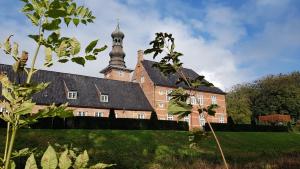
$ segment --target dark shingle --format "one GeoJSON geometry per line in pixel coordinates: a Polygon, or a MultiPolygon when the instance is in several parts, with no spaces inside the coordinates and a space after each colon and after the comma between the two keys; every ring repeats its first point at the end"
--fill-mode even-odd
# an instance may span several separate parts
{"type": "MultiPolygon", "coordinates": [[[[46,105],[54,103],[60,104],[68,102],[70,106],[79,107],[100,108],[107,109],[111,108],[115,109],[126,110],[152,111],[153,109],[144,94],[138,83],[120,81],[79,75],[64,73],[55,72],[51,71],[39,70],[33,77],[32,82],[51,82],[48,88],[40,93],[34,96],[34,100],[37,104],[46,105]],[[65,85],[71,91],[78,91],[78,98],[75,100],[68,100],[65,88],[65,85]],[[100,92],[109,96],[109,102],[107,103],[100,102],[99,94],[97,91],[96,85],[100,92]]],[[[0,64],[0,72],[6,71],[8,75],[11,80],[17,78],[10,65],[6,65],[0,64]]],[[[24,73],[21,77],[21,82],[25,81],[24,73]]]]}
{"type": "MultiPolygon", "coordinates": [[[[155,84],[155,85],[171,87],[179,87],[188,88],[188,86],[182,83],[176,85],[176,82],[179,76],[176,74],[165,76],[160,72],[158,68],[155,68],[151,66],[155,63],[154,61],[144,60],[143,59],[142,63],[144,67],[151,79],[155,84]]],[[[202,86],[195,89],[195,90],[208,92],[220,94],[225,94],[222,90],[216,87],[210,87],[202,86]]],[[[198,77],[200,76],[194,71],[190,69],[184,68],[182,69],[183,73],[188,77],[194,79],[198,77]]]]}

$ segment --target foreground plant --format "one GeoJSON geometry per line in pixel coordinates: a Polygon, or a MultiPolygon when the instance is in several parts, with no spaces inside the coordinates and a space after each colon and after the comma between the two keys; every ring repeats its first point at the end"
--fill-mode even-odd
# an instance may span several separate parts
{"type": "MultiPolygon", "coordinates": [[[[88,154],[86,150],[78,155],[74,150],[66,148],[65,149],[62,153],[57,153],[53,147],[50,144],[41,159],[41,161],[40,166],[44,169],[58,169],[56,168],[63,169],[73,168],[76,169],[103,169],[109,167],[114,166],[114,164],[110,164],[98,163],[94,165],[90,166],[89,165],[89,158],[88,154]]],[[[38,167],[34,154],[31,154],[29,158],[28,158],[26,162],[25,169],[38,169],[38,167]]]]}
{"type": "MultiPolygon", "coordinates": [[[[153,47],[145,50],[144,54],[153,54],[153,59],[163,52],[167,54],[161,58],[160,62],[154,63],[153,67],[157,68],[166,76],[173,74],[178,74],[178,79],[176,84],[184,83],[189,89],[188,90],[181,88],[182,87],[175,89],[168,95],[172,97],[168,105],[168,112],[178,116],[179,119],[181,119],[188,115],[192,113],[193,105],[188,103],[188,99],[196,94],[195,89],[202,86],[212,87],[214,85],[204,80],[204,76],[199,76],[194,79],[190,77],[183,72],[183,64],[179,58],[184,55],[179,52],[175,51],[175,40],[172,36],[172,34],[164,33],[156,33],[156,36],[154,40],[149,43],[153,47]]],[[[215,110],[219,106],[216,104],[212,104],[206,107],[201,106],[197,99],[197,110],[199,114],[203,114],[208,125],[214,137],[223,160],[225,167],[228,169],[228,166],[222,149],[218,139],[210,123],[207,119],[208,115],[214,116],[215,110]]]]}
{"type": "Polygon", "coordinates": [[[45,53],[44,58],[44,65],[49,68],[56,62],[64,63],[71,61],[77,64],[84,66],[87,60],[95,60],[97,55],[101,52],[106,49],[106,45],[97,49],[96,47],[98,40],[92,41],[85,49],[84,54],[80,54],[81,46],[78,40],[74,37],[61,37],[60,30],[64,23],[67,26],[73,23],[75,25],[92,23],[95,18],[90,10],[83,6],[79,6],[72,0],[21,0],[25,3],[22,9],[22,11],[37,29],[38,34],[27,35],[34,40],[36,44],[35,52],[32,56],[32,62],[29,69],[25,68],[29,55],[27,51],[19,52],[19,44],[15,42],[12,44],[11,39],[13,35],[10,35],[0,46],[7,55],[10,55],[15,62],[13,66],[14,73],[18,76],[26,76],[26,82],[12,81],[3,71],[0,75],[0,80],[2,87],[2,95],[5,99],[0,101],[0,105],[4,108],[0,118],[7,122],[6,143],[4,149],[4,156],[0,160],[0,168],[14,168],[14,164],[12,161],[12,153],[17,132],[19,128],[23,127],[35,122],[40,118],[59,116],[64,118],[73,115],[72,110],[67,108],[67,104],[63,104],[59,106],[53,105],[41,109],[37,112],[33,112],[33,108],[36,104],[32,99],[34,95],[42,91],[49,86],[49,83],[40,83],[32,82],[33,75],[38,71],[35,66],[41,48],[44,48],[45,53]]]}

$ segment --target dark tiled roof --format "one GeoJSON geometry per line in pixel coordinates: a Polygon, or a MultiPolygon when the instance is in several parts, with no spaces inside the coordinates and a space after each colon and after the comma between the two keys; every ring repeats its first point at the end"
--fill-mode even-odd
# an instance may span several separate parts
{"type": "MultiPolygon", "coordinates": [[[[144,60],[143,59],[142,63],[144,67],[151,79],[156,85],[160,86],[175,87],[179,87],[188,88],[188,86],[183,83],[176,85],[176,82],[179,76],[176,74],[165,76],[160,72],[158,68],[155,68],[151,66],[155,63],[154,61],[144,60]]],[[[222,90],[216,87],[211,87],[201,86],[201,87],[194,89],[196,90],[214,93],[221,94],[225,94],[222,90]]],[[[199,75],[194,71],[190,69],[184,68],[182,69],[183,73],[188,77],[193,79],[199,77],[199,75]]]]}
{"type": "MultiPolygon", "coordinates": [[[[54,103],[59,104],[68,102],[70,106],[78,107],[101,108],[107,109],[110,108],[116,109],[149,111],[154,110],[150,104],[144,94],[138,83],[119,81],[86,76],[71,74],[55,72],[51,71],[39,70],[33,77],[32,82],[51,82],[48,88],[40,93],[35,95],[33,99],[38,104],[45,105],[54,103]],[[71,100],[67,99],[66,91],[65,86],[71,91],[78,91],[78,98],[75,100],[71,100]],[[97,87],[100,92],[109,96],[109,102],[107,103],[100,102],[99,95],[97,91],[97,87]]],[[[0,71],[5,71],[8,75],[11,80],[16,79],[16,77],[10,65],[6,65],[0,64],[0,71]]],[[[21,83],[25,81],[25,76],[23,75],[20,79],[21,83]]]]}

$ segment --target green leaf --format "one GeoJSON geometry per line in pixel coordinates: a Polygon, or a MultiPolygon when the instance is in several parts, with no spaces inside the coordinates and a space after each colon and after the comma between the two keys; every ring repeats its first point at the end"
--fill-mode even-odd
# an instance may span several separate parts
{"type": "Polygon", "coordinates": [[[103,169],[111,167],[117,165],[115,164],[110,164],[98,163],[98,164],[91,166],[90,169],[103,169]]]}
{"type": "Polygon", "coordinates": [[[4,43],[4,46],[6,54],[10,54],[11,52],[12,47],[11,49],[10,38],[14,35],[10,35],[6,40],[4,43]]]}
{"type": "Polygon", "coordinates": [[[51,145],[49,145],[46,151],[42,157],[41,161],[41,165],[43,169],[56,169],[56,168],[58,164],[58,162],[55,150],[53,148],[51,145]]]}
{"type": "Polygon", "coordinates": [[[42,25],[43,29],[53,31],[53,30],[57,30],[60,29],[59,25],[61,22],[61,20],[59,19],[55,19],[53,20],[49,23],[45,23],[42,25]]]}
{"type": "Polygon", "coordinates": [[[86,58],[84,59],[89,60],[96,60],[97,58],[93,55],[88,55],[84,57],[86,58]]]}
{"type": "Polygon", "coordinates": [[[40,36],[38,35],[28,35],[28,37],[29,37],[35,41],[35,42],[39,42],[39,40],[40,36]]]}
{"type": "Polygon", "coordinates": [[[33,6],[29,3],[28,3],[25,5],[24,6],[21,11],[24,12],[28,12],[33,11],[33,6]]]}
{"type": "Polygon", "coordinates": [[[64,58],[60,59],[59,58],[58,62],[63,63],[65,63],[69,61],[68,59],[64,58]]]}
{"type": "Polygon", "coordinates": [[[10,160],[9,168],[11,169],[15,169],[16,167],[16,165],[14,161],[12,160],[10,160]]]}
{"type": "Polygon", "coordinates": [[[93,50],[93,54],[96,55],[100,52],[101,52],[107,49],[107,45],[104,45],[104,46],[100,48],[96,48],[93,50]]]}
{"type": "Polygon", "coordinates": [[[74,37],[74,39],[73,37],[70,41],[71,49],[70,51],[71,55],[75,55],[79,53],[81,48],[79,41],[74,37]]]}
{"type": "Polygon", "coordinates": [[[75,163],[75,167],[78,168],[85,168],[87,166],[89,159],[89,157],[87,152],[86,150],[76,158],[75,163]]]}
{"type": "Polygon", "coordinates": [[[74,25],[77,26],[78,26],[78,25],[80,21],[78,18],[74,18],[73,21],[74,25]]]}
{"type": "Polygon", "coordinates": [[[75,10],[73,9],[76,9],[76,3],[72,3],[67,9],[67,13],[69,14],[73,14],[75,10]]]}
{"type": "Polygon", "coordinates": [[[67,17],[63,19],[65,20],[64,21],[66,24],[68,26],[71,20],[71,18],[67,17]]]}
{"type": "Polygon", "coordinates": [[[82,57],[73,57],[71,60],[74,62],[83,66],[85,65],[85,59],[82,57]]]}
{"type": "Polygon", "coordinates": [[[12,50],[12,53],[15,58],[18,57],[19,51],[18,50],[19,46],[18,43],[14,42],[12,50]]]}
{"type": "Polygon", "coordinates": [[[65,10],[53,9],[48,11],[47,10],[46,14],[48,17],[55,18],[63,17],[67,16],[67,12],[65,10]]]}
{"type": "Polygon", "coordinates": [[[64,40],[64,42],[63,40],[58,48],[56,48],[56,52],[58,57],[61,57],[66,55],[67,42],[64,40]]]}
{"type": "Polygon", "coordinates": [[[36,104],[31,102],[31,101],[26,101],[22,103],[14,112],[15,114],[24,115],[29,114],[32,112],[33,106],[36,104]]]}
{"type": "Polygon", "coordinates": [[[65,150],[61,155],[59,159],[59,168],[62,169],[67,169],[71,167],[72,163],[72,162],[68,155],[68,150],[65,150]]]}
{"type": "Polygon", "coordinates": [[[95,40],[91,42],[90,43],[87,47],[86,46],[85,53],[87,53],[91,52],[96,45],[97,45],[98,41],[99,40],[95,40]]]}
{"type": "Polygon", "coordinates": [[[35,26],[38,26],[39,22],[39,19],[35,16],[32,14],[28,14],[30,13],[26,14],[26,15],[31,21],[35,26]]]}
{"type": "Polygon", "coordinates": [[[35,158],[34,159],[34,154],[32,153],[29,158],[28,158],[26,162],[25,169],[38,169],[35,158]]]}
{"type": "Polygon", "coordinates": [[[45,61],[44,65],[48,67],[52,66],[53,65],[52,60],[52,49],[51,48],[47,48],[46,46],[45,51],[45,61]]]}

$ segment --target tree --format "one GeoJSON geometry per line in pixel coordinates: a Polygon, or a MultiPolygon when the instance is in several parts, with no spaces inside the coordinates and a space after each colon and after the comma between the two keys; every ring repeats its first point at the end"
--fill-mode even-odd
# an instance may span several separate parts
{"type": "MultiPolygon", "coordinates": [[[[187,103],[187,99],[192,96],[195,96],[195,92],[191,89],[200,87],[201,86],[211,87],[213,85],[205,80],[204,81],[204,76],[199,76],[195,78],[192,78],[182,72],[183,66],[182,68],[183,63],[181,62],[180,57],[184,55],[179,52],[175,51],[175,40],[172,36],[172,34],[165,33],[159,32],[161,33],[156,33],[156,36],[154,40],[149,43],[153,47],[145,50],[144,54],[153,54],[153,60],[160,54],[164,52],[166,55],[162,57],[160,61],[152,66],[157,68],[165,75],[173,74],[177,74],[179,78],[177,80],[176,84],[183,84],[187,86],[190,90],[187,91],[180,87],[172,91],[169,95],[171,99],[168,104],[168,112],[178,116],[179,119],[183,118],[188,115],[192,113],[193,106],[189,103],[187,103]]],[[[211,106],[204,107],[200,105],[199,100],[198,103],[197,105],[198,113],[201,114],[203,113],[210,128],[217,144],[223,160],[225,168],[229,169],[222,149],[218,139],[210,123],[207,119],[208,115],[215,115],[215,109],[219,106],[215,104],[209,105],[211,106]]]]}
{"type": "Polygon", "coordinates": [[[227,112],[228,116],[231,116],[234,122],[238,124],[249,124],[251,121],[252,112],[250,107],[251,103],[250,100],[251,88],[249,88],[249,85],[236,85],[226,96],[226,100],[227,112]]]}
{"type": "Polygon", "coordinates": [[[97,55],[101,52],[106,49],[106,45],[100,48],[96,47],[98,40],[92,41],[85,49],[84,54],[80,54],[81,46],[78,40],[74,37],[62,37],[59,30],[65,23],[66,27],[72,23],[75,25],[92,23],[95,18],[90,10],[83,6],[79,6],[72,0],[22,0],[24,4],[22,11],[31,22],[38,30],[37,34],[28,35],[36,44],[36,49],[34,55],[32,55],[32,62],[29,69],[25,68],[28,58],[31,57],[25,50],[19,55],[19,44],[15,42],[11,44],[12,34],[0,46],[7,55],[10,55],[15,62],[12,66],[15,73],[20,76],[24,74],[27,82],[21,84],[19,80],[12,81],[4,74],[0,74],[0,80],[2,87],[2,94],[5,99],[0,102],[4,106],[7,111],[0,114],[0,118],[7,122],[7,129],[6,142],[4,150],[4,157],[0,159],[0,168],[4,167],[6,169],[13,168],[14,164],[11,157],[17,132],[19,128],[35,122],[40,118],[57,116],[66,117],[73,115],[72,110],[67,108],[67,104],[63,104],[58,107],[54,104],[38,111],[37,113],[32,114],[32,110],[36,103],[32,99],[33,95],[42,91],[50,85],[49,83],[40,83],[32,82],[32,76],[38,71],[35,66],[36,61],[41,48],[44,48],[45,53],[44,58],[46,67],[50,67],[56,62],[64,63],[71,61],[77,64],[84,66],[87,60],[95,60],[97,55]]]}

